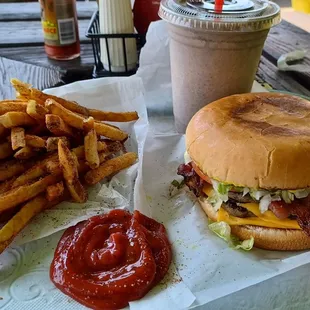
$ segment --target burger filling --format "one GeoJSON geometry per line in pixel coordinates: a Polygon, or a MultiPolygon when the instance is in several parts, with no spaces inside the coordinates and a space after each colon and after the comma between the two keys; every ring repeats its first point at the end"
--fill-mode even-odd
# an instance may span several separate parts
{"type": "Polygon", "coordinates": [[[184,176],[184,182],[197,197],[206,196],[209,202],[217,212],[217,222],[223,221],[231,225],[254,225],[268,227],[288,229],[303,229],[310,237],[310,189],[286,190],[277,190],[253,189],[245,187],[239,187],[229,184],[225,184],[209,178],[191,161],[185,156],[186,163],[179,166],[178,170],[178,174],[184,176]]]}

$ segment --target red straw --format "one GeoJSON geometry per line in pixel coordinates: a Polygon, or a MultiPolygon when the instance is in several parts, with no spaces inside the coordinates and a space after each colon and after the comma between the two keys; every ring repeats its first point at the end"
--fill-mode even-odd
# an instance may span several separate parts
{"type": "Polygon", "coordinates": [[[224,2],[224,0],[215,0],[215,13],[222,13],[223,6],[224,2]]]}

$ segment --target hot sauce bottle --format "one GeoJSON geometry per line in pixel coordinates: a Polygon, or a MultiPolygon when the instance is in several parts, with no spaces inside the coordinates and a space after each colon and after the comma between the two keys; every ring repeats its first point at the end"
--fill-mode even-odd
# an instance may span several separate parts
{"type": "Polygon", "coordinates": [[[78,26],[76,8],[76,0],[40,0],[41,10],[41,18],[44,37],[45,51],[49,58],[60,60],[70,60],[79,57],[80,53],[80,46],[78,30],[78,26]]]}

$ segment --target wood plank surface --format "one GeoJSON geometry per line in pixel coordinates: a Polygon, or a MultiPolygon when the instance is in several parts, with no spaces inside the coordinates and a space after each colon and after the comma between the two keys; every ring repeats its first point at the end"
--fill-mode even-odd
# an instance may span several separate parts
{"type": "MultiPolygon", "coordinates": [[[[0,21],[15,21],[36,20],[40,20],[40,6],[38,2],[32,2],[30,3],[6,3],[0,4],[0,21]]],[[[77,11],[79,19],[90,19],[94,11],[97,10],[97,1],[92,1],[90,2],[77,2],[77,11]]]]}
{"type": "Polygon", "coordinates": [[[4,99],[15,98],[15,92],[10,84],[10,79],[13,77],[17,78],[38,88],[43,89],[62,84],[62,77],[65,73],[64,71],[56,70],[33,65],[21,62],[0,57],[0,86],[0,99],[4,99]]]}
{"type": "MultiPolygon", "coordinates": [[[[281,55],[295,50],[299,50],[303,49],[307,50],[306,56],[300,63],[304,65],[308,70],[308,71],[304,73],[288,72],[282,72],[281,75],[278,75],[278,78],[290,77],[296,82],[293,85],[287,85],[288,91],[293,91],[297,82],[306,89],[310,90],[310,33],[307,32],[285,21],[282,21],[281,24],[271,29],[265,44],[263,52],[263,56],[267,59],[274,65],[273,69],[275,74],[277,73],[277,66],[276,68],[277,61],[281,55]]],[[[296,91],[301,88],[297,86],[296,91]]]]}
{"type": "Polygon", "coordinates": [[[282,72],[277,69],[276,65],[263,56],[261,59],[256,76],[256,80],[260,83],[266,83],[276,90],[288,91],[291,92],[308,96],[310,97],[310,89],[306,88],[297,81],[295,79],[293,75],[287,72],[282,72]]]}
{"type": "MultiPolygon", "coordinates": [[[[0,22],[0,48],[4,46],[19,46],[24,45],[28,46],[44,42],[41,21],[10,21],[8,22],[0,22]]],[[[79,20],[78,24],[79,28],[80,42],[89,42],[90,40],[86,38],[85,34],[89,24],[89,20],[79,20]]]]}
{"type": "Polygon", "coordinates": [[[0,56],[10,59],[35,65],[45,67],[50,69],[59,70],[63,70],[65,71],[79,69],[82,71],[90,71],[94,64],[94,59],[93,55],[92,46],[90,43],[86,44],[81,44],[81,57],[73,60],[67,61],[60,61],[49,59],[45,53],[43,44],[36,46],[29,46],[26,48],[23,46],[11,48],[12,47],[4,48],[0,48],[0,56]]]}

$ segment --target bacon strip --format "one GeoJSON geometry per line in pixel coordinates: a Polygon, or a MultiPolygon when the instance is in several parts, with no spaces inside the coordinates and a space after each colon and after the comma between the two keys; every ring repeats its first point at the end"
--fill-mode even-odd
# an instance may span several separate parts
{"type": "Polygon", "coordinates": [[[193,168],[191,164],[182,164],[178,167],[177,174],[182,176],[184,177],[184,181],[185,183],[194,194],[198,197],[201,195],[204,184],[204,182],[195,171],[193,168]]]}
{"type": "Polygon", "coordinates": [[[284,219],[290,217],[288,216],[292,216],[296,217],[296,219],[299,225],[305,233],[309,236],[310,236],[310,207],[309,200],[307,199],[302,199],[297,202],[298,201],[296,201],[290,204],[288,204],[282,201],[275,201],[270,204],[269,209],[280,219],[284,219]]]}

